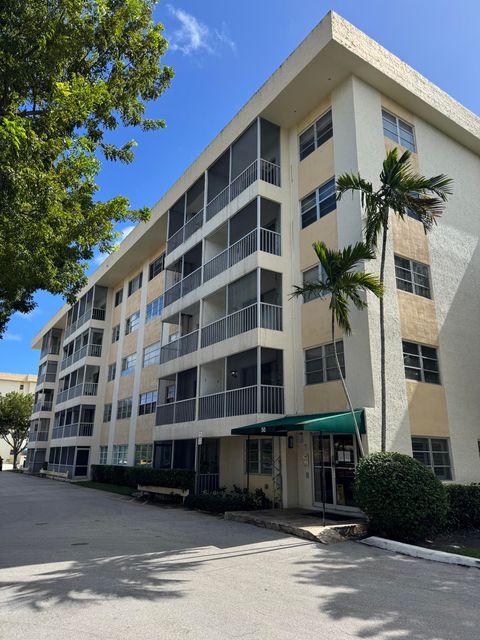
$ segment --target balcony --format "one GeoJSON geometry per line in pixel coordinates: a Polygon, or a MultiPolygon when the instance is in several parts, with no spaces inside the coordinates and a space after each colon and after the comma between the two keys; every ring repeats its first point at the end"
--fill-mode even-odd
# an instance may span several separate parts
{"type": "Polygon", "coordinates": [[[198,349],[198,341],[199,331],[195,330],[163,346],[160,353],[160,363],[163,364],[177,358],[188,354],[194,352],[198,349]]]}
{"type": "Polygon", "coordinates": [[[165,307],[171,304],[182,297],[183,297],[200,286],[202,282],[202,267],[199,267],[167,290],[165,291],[164,298],[165,307]]]}
{"type": "Polygon", "coordinates": [[[57,404],[61,403],[79,396],[96,396],[98,388],[98,383],[90,382],[84,382],[64,390],[59,393],[57,397],[57,404]]]}
{"type": "Polygon", "coordinates": [[[203,226],[204,210],[202,209],[191,218],[189,219],[187,223],[170,237],[167,242],[167,254],[170,253],[190,237],[199,229],[203,226]]]}
{"type": "Polygon", "coordinates": [[[89,344],[84,346],[70,355],[64,358],[61,363],[60,369],[62,370],[70,366],[83,358],[87,356],[96,357],[101,357],[102,353],[102,344],[89,344]]]}
{"type": "Polygon", "coordinates": [[[253,304],[209,324],[202,328],[201,333],[201,348],[205,347],[257,328],[258,327],[280,331],[282,330],[282,306],[274,305],[263,303],[259,304],[253,304]]]}
{"type": "Polygon", "coordinates": [[[53,427],[52,432],[52,440],[70,437],[89,437],[93,435],[93,422],[82,422],[66,425],[53,427]]]}
{"type": "Polygon", "coordinates": [[[47,431],[38,431],[34,432],[30,432],[28,437],[28,441],[31,442],[44,441],[48,441],[48,436],[49,432],[47,431]]]}
{"type": "Polygon", "coordinates": [[[267,385],[253,386],[236,389],[200,397],[199,400],[199,420],[220,418],[260,413],[265,414],[284,414],[284,387],[267,385]]]}
{"type": "Polygon", "coordinates": [[[37,384],[36,386],[38,387],[45,383],[55,383],[56,379],[56,373],[50,373],[46,372],[41,374],[37,377],[37,384]]]}
{"type": "Polygon", "coordinates": [[[245,169],[229,184],[208,203],[206,207],[206,221],[210,220],[251,185],[259,179],[276,186],[280,186],[280,166],[261,158],[255,160],[245,169]]]}
{"type": "Polygon", "coordinates": [[[172,424],[186,422],[194,421],[196,412],[196,398],[192,398],[170,403],[157,406],[156,415],[156,425],[172,424]]]}
{"type": "Polygon", "coordinates": [[[41,411],[45,411],[49,412],[52,411],[53,403],[52,401],[40,400],[42,401],[37,401],[34,405],[33,409],[33,413],[35,413],[41,411]]]}
{"type": "Polygon", "coordinates": [[[72,334],[80,327],[84,324],[91,319],[98,320],[102,321],[105,320],[105,309],[97,308],[92,308],[88,310],[80,317],[65,329],[65,338],[69,337],[72,334]]]}

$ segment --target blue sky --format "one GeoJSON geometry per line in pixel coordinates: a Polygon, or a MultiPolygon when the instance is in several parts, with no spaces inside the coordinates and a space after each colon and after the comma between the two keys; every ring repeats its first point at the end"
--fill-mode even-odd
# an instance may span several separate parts
{"type": "MultiPolygon", "coordinates": [[[[156,104],[149,106],[149,116],[165,118],[167,129],[146,134],[122,130],[115,132],[114,139],[120,143],[133,137],[139,142],[133,165],[105,164],[99,180],[101,188],[100,197],[106,199],[119,194],[127,196],[133,206],[152,206],[261,85],[330,9],[332,8],[476,113],[480,113],[480,88],[478,66],[480,51],[478,28],[480,21],[480,3],[475,0],[407,0],[386,2],[382,0],[249,0],[235,1],[215,0],[175,0],[159,3],[154,16],[165,25],[165,32],[172,45],[164,61],[174,67],[176,74],[172,86],[156,104]]],[[[26,316],[14,315],[0,346],[0,370],[16,373],[37,373],[39,352],[30,348],[31,339],[62,303],[61,299],[41,291],[36,297],[39,307],[26,316]]],[[[130,225],[122,225],[126,234],[130,225]]]]}

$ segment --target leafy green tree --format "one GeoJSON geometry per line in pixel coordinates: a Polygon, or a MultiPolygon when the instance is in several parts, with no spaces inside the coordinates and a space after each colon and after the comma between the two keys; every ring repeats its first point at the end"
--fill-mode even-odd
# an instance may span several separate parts
{"type": "MultiPolygon", "coordinates": [[[[384,282],[385,265],[390,214],[398,215],[402,219],[411,211],[422,222],[425,232],[430,231],[442,211],[450,191],[452,180],[442,174],[428,178],[416,173],[411,165],[411,152],[406,151],[398,158],[398,151],[395,147],[386,156],[380,176],[380,187],[375,191],[372,184],[357,174],[344,174],[337,179],[337,197],[339,201],[346,192],[359,192],[366,215],[365,233],[367,245],[376,250],[378,235],[382,234],[382,241],[380,259],[380,282],[384,282]]],[[[387,401],[386,384],[385,333],[384,298],[380,296],[381,385],[381,451],[386,451],[386,405],[387,401]]]]}
{"type": "Polygon", "coordinates": [[[0,437],[10,446],[13,451],[13,468],[17,469],[17,459],[19,454],[25,447],[28,439],[28,435],[33,404],[33,394],[24,394],[14,391],[0,397],[0,437]]]}
{"type": "Polygon", "coordinates": [[[70,303],[86,280],[85,269],[96,248],[103,252],[112,251],[118,234],[114,231],[115,223],[126,220],[141,221],[148,219],[148,209],[132,210],[126,197],[118,196],[104,202],[98,200],[96,179],[101,168],[101,157],[128,163],[133,160],[133,139],[119,146],[111,142],[108,135],[120,125],[147,131],[165,127],[164,121],[145,118],[147,103],[158,99],[170,83],[174,71],[160,61],[167,47],[162,24],[153,20],[154,0],[5,0],[0,4],[0,336],[12,312],[29,312],[34,307],[33,294],[38,289],[64,295],[70,303]]]}
{"type": "Polygon", "coordinates": [[[351,334],[351,327],[349,313],[349,304],[352,303],[358,309],[363,309],[368,305],[362,294],[369,291],[379,298],[383,295],[383,287],[378,277],[358,270],[362,263],[374,257],[373,251],[362,242],[348,246],[341,250],[333,250],[328,248],[324,242],[314,242],[313,247],[321,266],[321,278],[307,283],[302,286],[295,286],[292,296],[312,296],[321,298],[329,297],[329,308],[331,312],[331,335],[336,363],[338,371],[346,398],[351,413],[360,452],[363,457],[364,452],[359,429],[354,410],[338,357],[335,336],[335,326],[339,326],[345,334],[351,334]]]}

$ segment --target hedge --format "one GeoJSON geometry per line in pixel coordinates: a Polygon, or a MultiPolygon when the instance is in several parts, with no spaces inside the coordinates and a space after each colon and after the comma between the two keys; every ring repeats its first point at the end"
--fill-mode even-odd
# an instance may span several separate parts
{"type": "Polygon", "coordinates": [[[447,527],[450,529],[480,529],[480,484],[463,485],[453,484],[444,486],[447,496],[448,504],[447,527]]]}
{"type": "Polygon", "coordinates": [[[247,489],[242,489],[235,486],[233,490],[220,489],[214,492],[188,496],[185,501],[185,505],[193,509],[198,509],[215,513],[223,513],[226,511],[242,511],[263,509],[271,507],[271,502],[266,496],[262,489],[256,489],[254,493],[250,493],[247,489]]]}
{"type": "Polygon", "coordinates": [[[370,532],[382,536],[407,542],[421,541],[440,532],[446,524],[447,512],[447,496],[442,484],[431,469],[409,456],[394,452],[372,454],[361,459],[356,469],[355,494],[358,506],[364,511],[368,518],[370,532]]]}
{"type": "Polygon", "coordinates": [[[150,485],[193,490],[195,483],[195,473],[193,470],[173,469],[155,469],[148,467],[135,467],[111,465],[92,465],[92,480],[97,482],[127,486],[136,488],[139,485],[150,485]]]}

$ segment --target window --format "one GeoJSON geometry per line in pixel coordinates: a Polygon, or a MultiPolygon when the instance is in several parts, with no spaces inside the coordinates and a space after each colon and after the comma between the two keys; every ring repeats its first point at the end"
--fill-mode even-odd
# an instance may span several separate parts
{"type": "Polygon", "coordinates": [[[431,298],[429,271],[428,266],[418,262],[395,255],[395,268],[397,289],[398,288],[408,292],[428,298],[431,298]]]}
{"type": "MultiPolygon", "coordinates": [[[[303,278],[303,285],[320,280],[325,281],[325,273],[323,269],[320,264],[317,265],[309,269],[302,274],[303,278]]],[[[322,297],[321,291],[316,292],[312,291],[304,294],[303,299],[304,303],[308,302],[315,299],[322,297]]]]}
{"type": "Polygon", "coordinates": [[[112,332],[112,343],[114,343],[118,341],[120,336],[120,325],[117,325],[113,327],[112,332]]]}
{"type": "Polygon", "coordinates": [[[20,390],[24,390],[24,384],[20,384],[19,386],[20,390]]]}
{"type": "Polygon", "coordinates": [[[273,457],[273,443],[272,439],[251,439],[246,443],[247,451],[247,469],[249,473],[268,475],[272,475],[273,457]]]}
{"type": "MultiPolygon", "coordinates": [[[[315,384],[340,379],[333,348],[333,343],[329,343],[321,346],[306,350],[305,353],[305,363],[306,385],[315,384]]],[[[345,377],[345,369],[343,341],[341,340],[336,343],[338,357],[343,376],[345,377]]]]}
{"type": "Polygon", "coordinates": [[[160,364],[160,353],[161,345],[160,341],[147,346],[144,350],[143,359],[143,367],[145,367],[156,364],[160,364]]]}
{"type": "Polygon", "coordinates": [[[108,365],[107,380],[107,381],[111,381],[115,379],[116,375],[116,363],[112,363],[108,365]]]}
{"type": "Polygon", "coordinates": [[[440,378],[439,374],[437,350],[433,347],[403,341],[403,353],[406,378],[429,383],[440,384],[440,378]]]}
{"type": "Polygon", "coordinates": [[[106,465],[107,463],[108,450],[108,446],[100,446],[99,464],[102,465],[106,465]]]}
{"type": "Polygon", "coordinates": [[[135,370],[136,362],[136,353],[134,353],[129,355],[122,359],[121,366],[121,375],[124,376],[131,374],[135,370]]]}
{"type": "Polygon", "coordinates": [[[148,466],[152,466],[153,454],[153,444],[137,444],[135,447],[135,466],[140,466],[144,465],[148,466]]]}
{"type": "Polygon", "coordinates": [[[309,155],[316,149],[333,136],[332,114],[330,110],[307,129],[299,136],[299,152],[300,160],[302,160],[309,155]]]}
{"type": "Polygon", "coordinates": [[[103,422],[107,423],[111,421],[112,411],[112,405],[113,404],[109,403],[104,405],[103,422]]]}
{"type": "Polygon", "coordinates": [[[164,299],[162,295],[148,304],[146,308],[146,322],[147,322],[160,315],[163,309],[164,303],[164,299]]]}
{"type": "Polygon", "coordinates": [[[116,307],[122,303],[123,297],[123,289],[124,288],[120,289],[115,293],[115,297],[114,306],[116,307]]]}
{"type": "Polygon", "coordinates": [[[306,197],[301,202],[301,223],[302,229],[306,227],[335,209],[336,207],[336,191],[335,178],[333,177],[327,182],[319,187],[312,193],[306,197]]]}
{"type": "Polygon", "coordinates": [[[113,449],[112,462],[113,465],[127,465],[128,445],[124,444],[125,445],[113,445],[113,449]]]}
{"type": "Polygon", "coordinates": [[[157,390],[140,394],[139,399],[139,415],[145,415],[149,414],[154,413],[156,409],[157,399],[157,390]]]}
{"type": "Polygon", "coordinates": [[[414,152],[416,151],[415,139],[413,126],[409,124],[385,110],[382,109],[382,114],[384,135],[404,147],[414,152]]]}
{"type": "Polygon", "coordinates": [[[127,318],[125,328],[125,335],[127,335],[131,333],[138,328],[140,321],[140,311],[137,311],[127,318]]]}
{"type": "Polygon", "coordinates": [[[164,270],[165,258],[165,252],[157,258],[149,265],[149,281],[155,277],[159,274],[164,270]]]}
{"type": "Polygon", "coordinates": [[[132,407],[132,397],[119,400],[117,406],[117,419],[123,419],[131,417],[132,407]]]}
{"type": "Polygon", "coordinates": [[[141,272],[134,278],[132,278],[128,284],[128,295],[130,296],[137,291],[142,288],[143,273],[141,272]]]}
{"type": "Polygon", "coordinates": [[[437,477],[441,480],[452,480],[452,472],[448,439],[442,438],[412,437],[412,443],[413,457],[426,466],[430,467],[434,472],[437,477]]]}

